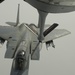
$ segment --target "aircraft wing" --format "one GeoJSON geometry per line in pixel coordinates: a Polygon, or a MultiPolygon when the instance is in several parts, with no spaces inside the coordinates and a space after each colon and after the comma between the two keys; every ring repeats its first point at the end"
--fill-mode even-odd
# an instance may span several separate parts
{"type": "Polygon", "coordinates": [[[45,39],[42,41],[45,42],[59,38],[66,35],[70,34],[70,32],[64,29],[55,29],[51,32],[46,36],[45,35],[45,39]]]}
{"type": "Polygon", "coordinates": [[[16,30],[16,28],[11,26],[0,26],[0,38],[3,38],[1,39],[8,40],[11,36],[12,38],[12,34],[14,34],[16,30]]]}
{"type": "Polygon", "coordinates": [[[0,44],[2,44],[6,41],[4,40],[7,40],[6,48],[7,48],[5,55],[5,58],[12,58],[13,55],[16,48],[18,38],[18,34],[17,33],[18,29],[17,28],[19,27],[6,26],[0,26],[0,44]],[[14,50],[13,51],[13,49],[14,49],[14,50]]]}

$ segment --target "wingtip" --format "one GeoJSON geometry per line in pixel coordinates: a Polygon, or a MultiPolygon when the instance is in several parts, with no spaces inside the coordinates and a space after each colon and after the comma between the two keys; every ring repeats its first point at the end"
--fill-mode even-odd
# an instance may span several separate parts
{"type": "Polygon", "coordinates": [[[71,34],[71,32],[65,29],[63,29],[66,33],[67,34],[71,34]]]}

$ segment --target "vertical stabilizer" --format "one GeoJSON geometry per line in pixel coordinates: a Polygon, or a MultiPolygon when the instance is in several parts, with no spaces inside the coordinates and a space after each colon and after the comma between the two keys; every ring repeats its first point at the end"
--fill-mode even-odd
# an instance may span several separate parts
{"type": "Polygon", "coordinates": [[[20,24],[19,20],[19,16],[20,12],[19,14],[20,10],[20,4],[18,4],[18,8],[17,15],[16,23],[14,22],[6,22],[6,24],[10,25],[15,27],[18,26],[19,22],[20,24]]]}
{"type": "Polygon", "coordinates": [[[15,25],[16,27],[19,23],[19,14],[20,8],[20,4],[18,4],[18,9],[17,16],[16,25],[15,25]]]}

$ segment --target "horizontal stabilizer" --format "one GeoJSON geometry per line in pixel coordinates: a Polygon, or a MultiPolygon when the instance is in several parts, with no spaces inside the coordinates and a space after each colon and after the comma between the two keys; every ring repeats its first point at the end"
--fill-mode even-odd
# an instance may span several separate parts
{"type": "Polygon", "coordinates": [[[17,17],[16,23],[14,22],[7,22],[5,23],[12,26],[16,26],[15,27],[20,23],[19,20],[19,14],[20,8],[20,4],[18,4],[18,6],[17,17]]]}
{"type": "Polygon", "coordinates": [[[6,22],[6,24],[13,26],[17,25],[16,24],[15,22],[6,22]]]}
{"type": "Polygon", "coordinates": [[[68,31],[64,29],[56,29],[51,32],[46,36],[45,35],[45,39],[42,41],[45,42],[56,39],[63,36],[70,34],[71,32],[68,31]]]}

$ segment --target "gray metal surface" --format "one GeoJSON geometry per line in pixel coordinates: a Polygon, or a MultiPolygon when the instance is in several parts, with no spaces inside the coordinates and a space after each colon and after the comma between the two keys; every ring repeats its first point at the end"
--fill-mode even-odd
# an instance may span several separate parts
{"type": "Polygon", "coordinates": [[[69,0],[71,1],[65,0],[60,0],[62,1],[58,0],[50,0],[52,1],[48,0],[24,0],[27,2],[31,5],[39,10],[41,10],[45,12],[52,13],[63,13],[75,11],[75,0],[69,0]]]}

